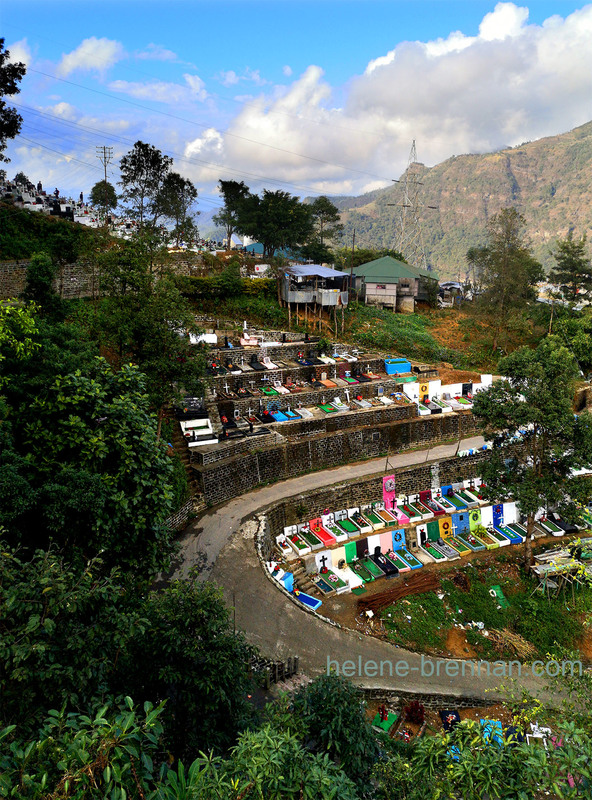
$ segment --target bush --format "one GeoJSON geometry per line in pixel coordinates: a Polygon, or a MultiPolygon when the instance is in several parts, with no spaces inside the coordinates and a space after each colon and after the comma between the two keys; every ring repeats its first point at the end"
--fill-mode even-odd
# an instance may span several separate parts
{"type": "Polygon", "coordinates": [[[414,724],[422,726],[425,720],[425,708],[418,700],[414,700],[408,705],[404,707],[403,712],[405,721],[414,724]]]}

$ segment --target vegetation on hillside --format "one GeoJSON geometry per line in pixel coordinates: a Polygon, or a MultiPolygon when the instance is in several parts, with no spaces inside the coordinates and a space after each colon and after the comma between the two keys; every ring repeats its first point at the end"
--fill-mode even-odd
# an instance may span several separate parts
{"type": "MultiPolygon", "coordinates": [[[[421,222],[428,259],[441,278],[465,279],[464,256],[468,249],[480,245],[485,240],[487,219],[505,207],[516,206],[525,217],[532,239],[534,256],[548,271],[554,264],[550,248],[554,239],[565,237],[573,227],[582,235],[592,229],[591,185],[592,181],[592,122],[568,132],[490,154],[454,156],[431,168],[420,166],[415,174],[422,182],[420,199],[422,204],[421,222]]],[[[334,199],[342,215],[344,245],[350,245],[354,227],[357,241],[362,247],[388,247],[394,245],[397,210],[392,204],[402,203],[403,183],[355,198],[344,197],[334,199]]]]}

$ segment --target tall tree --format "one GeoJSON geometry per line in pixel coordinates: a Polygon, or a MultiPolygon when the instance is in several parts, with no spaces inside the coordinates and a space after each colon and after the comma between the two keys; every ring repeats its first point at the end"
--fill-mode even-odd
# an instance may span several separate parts
{"type": "Polygon", "coordinates": [[[262,243],[264,257],[273,257],[276,250],[295,248],[304,244],[309,240],[314,230],[311,207],[300,202],[298,198],[280,190],[274,191],[264,190],[262,196],[250,195],[242,201],[239,207],[239,218],[237,228],[240,232],[262,243]]]}
{"type": "Polygon", "coordinates": [[[515,208],[505,208],[491,218],[488,225],[488,241],[486,246],[480,250],[483,283],[482,306],[493,319],[493,349],[497,350],[501,334],[507,330],[512,318],[521,314],[526,303],[536,299],[535,285],[543,278],[542,266],[533,258],[525,230],[526,224],[524,219],[515,208]]]}
{"type": "Polygon", "coordinates": [[[184,391],[194,395],[202,392],[201,379],[205,370],[203,355],[197,356],[193,353],[186,333],[198,333],[194,312],[187,299],[182,296],[173,277],[165,271],[157,275],[150,270],[150,249],[141,237],[129,242],[122,242],[105,253],[101,260],[102,287],[105,296],[100,309],[98,323],[105,343],[120,365],[130,361],[138,365],[146,377],[146,386],[152,407],[158,414],[158,436],[166,407],[184,391]]]}
{"type": "Polygon", "coordinates": [[[319,196],[313,201],[311,205],[314,229],[314,237],[322,247],[338,238],[343,230],[343,226],[340,222],[340,213],[337,207],[325,196],[319,196]]]}
{"type": "Polygon", "coordinates": [[[22,118],[14,108],[7,105],[3,98],[14,96],[20,92],[19,84],[26,72],[26,66],[22,62],[10,63],[10,51],[4,49],[5,39],[0,37],[0,161],[7,162],[11,159],[6,158],[3,154],[9,140],[17,136],[21,130],[22,118]]]}
{"type": "Polygon", "coordinates": [[[537,511],[546,507],[569,506],[570,500],[587,500],[591,487],[572,476],[575,469],[592,466],[592,420],[588,414],[573,416],[573,398],[574,380],[579,372],[573,356],[557,337],[550,336],[543,340],[535,351],[524,346],[499,361],[499,371],[504,377],[474,397],[473,413],[479,422],[485,438],[493,442],[493,450],[482,471],[489,498],[513,498],[527,521],[527,534],[524,553],[527,566],[532,562],[532,538],[537,511]]]}
{"type": "Polygon", "coordinates": [[[181,239],[193,239],[197,233],[195,222],[195,217],[198,212],[192,209],[198,196],[197,190],[191,181],[182,177],[179,173],[169,172],[164,179],[158,196],[157,203],[163,216],[174,223],[172,235],[178,248],[181,239]]]}
{"type": "Polygon", "coordinates": [[[240,208],[241,203],[250,195],[249,188],[242,182],[219,180],[219,186],[220,192],[224,200],[224,207],[213,218],[214,223],[221,226],[225,229],[227,244],[227,248],[230,249],[232,235],[238,228],[240,208]]]}
{"type": "Polygon", "coordinates": [[[103,179],[95,184],[92,188],[90,194],[90,201],[93,206],[100,209],[105,221],[109,212],[117,207],[118,201],[117,194],[115,188],[110,182],[103,179]]]}
{"type": "Polygon", "coordinates": [[[155,227],[161,212],[158,201],[164,180],[169,171],[172,164],[172,159],[153,146],[139,140],[134,145],[133,149],[123,156],[120,162],[121,180],[118,184],[122,186],[122,199],[129,204],[129,214],[139,222],[140,231],[149,220],[151,226],[155,227]]]}
{"type": "Polygon", "coordinates": [[[579,299],[586,299],[592,289],[592,266],[586,251],[586,235],[576,241],[573,237],[573,232],[571,229],[564,240],[558,240],[553,255],[556,263],[549,275],[549,280],[558,286],[563,297],[570,302],[575,303],[579,299]]]}

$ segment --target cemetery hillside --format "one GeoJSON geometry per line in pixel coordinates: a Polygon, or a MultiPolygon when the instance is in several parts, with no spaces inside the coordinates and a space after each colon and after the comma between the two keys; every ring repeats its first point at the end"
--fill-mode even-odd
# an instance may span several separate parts
{"type": "MultiPolygon", "coordinates": [[[[592,122],[559,135],[481,155],[460,155],[428,168],[414,156],[395,186],[354,197],[337,196],[258,176],[245,154],[243,171],[205,161],[216,172],[214,213],[189,158],[217,141],[213,127],[181,155],[140,138],[95,145],[94,119],[74,123],[75,107],[61,102],[53,109],[91,138],[102,169],[84,173],[82,159],[63,162],[49,145],[47,174],[12,168],[27,140],[30,111],[17,98],[31,64],[25,41],[8,50],[0,38],[0,488],[0,799],[37,800],[564,800],[592,797],[592,278],[588,179],[592,166],[592,122]],[[80,193],[49,188],[65,163],[83,184],[80,193]]],[[[112,40],[92,38],[60,62],[60,76],[81,69],[107,75],[108,63],[140,58],[145,69],[191,65],[154,42],[140,55],[112,40]]],[[[183,107],[197,98],[212,113],[220,97],[189,71],[182,87],[154,81],[149,92],[183,107]]],[[[147,115],[146,86],[121,80],[102,87],[131,94],[128,134],[134,114],[147,115]]],[[[263,87],[268,81],[252,69],[218,75],[220,87],[263,87]]],[[[287,168],[290,141],[273,148],[277,172],[287,168]]],[[[257,144],[246,122],[236,142],[257,144]]],[[[329,163],[310,155],[320,173],[329,163]]],[[[494,13],[515,13],[510,2],[494,13]]]]}

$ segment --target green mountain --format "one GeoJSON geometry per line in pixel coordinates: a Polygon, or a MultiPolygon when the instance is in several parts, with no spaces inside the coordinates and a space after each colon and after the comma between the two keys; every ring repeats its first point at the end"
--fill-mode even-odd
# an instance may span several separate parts
{"type": "MultiPolygon", "coordinates": [[[[414,186],[418,193],[417,200],[424,244],[429,263],[440,277],[465,278],[465,254],[469,247],[484,244],[487,219],[503,207],[514,206],[525,218],[534,253],[547,270],[554,262],[550,252],[557,238],[563,238],[572,227],[576,238],[592,230],[592,121],[569,132],[488,154],[454,156],[430,169],[420,164],[412,165],[414,186]]],[[[353,228],[356,232],[356,246],[377,248],[394,246],[400,206],[403,200],[403,182],[357,197],[331,198],[341,212],[344,226],[343,245],[351,245],[353,228]]]]}

